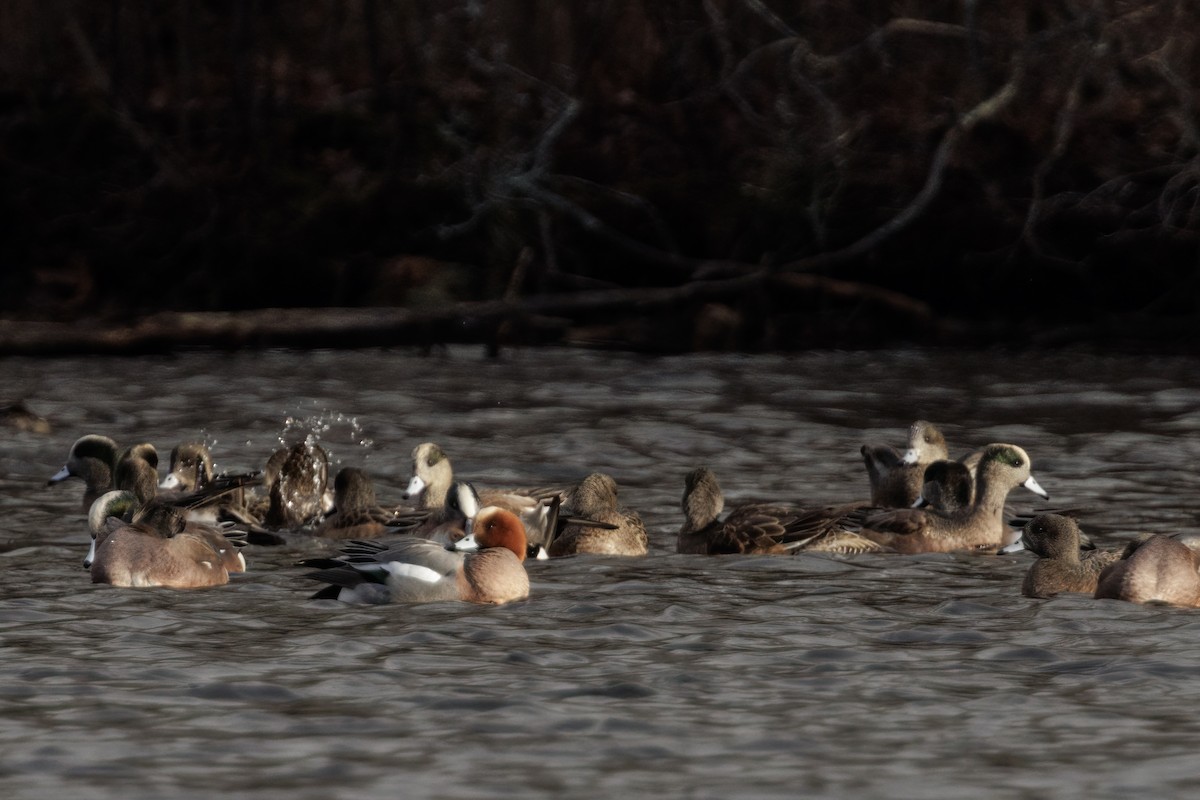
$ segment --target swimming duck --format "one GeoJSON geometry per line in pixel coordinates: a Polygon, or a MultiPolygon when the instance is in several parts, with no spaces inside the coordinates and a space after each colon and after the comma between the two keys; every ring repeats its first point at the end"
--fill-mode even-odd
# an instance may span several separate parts
{"type": "Polygon", "coordinates": [[[272,528],[294,529],[315,523],[333,507],[332,495],[327,497],[328,471],[328,457],[324,449],[316,443],[299,442],[293,446],[277,450],[268,461],[263,474],[263,481],[268,493],[268,506],[263,517],[265,526],[272,528]]]}
{"type": "Polygon", "coordinates": [[[1010,490],[1021,485],[1045,499],[1048,495],[1031,475],[1029,455],[1021,448],[1012,444],[995,443],[985,447],[978,468],[975,502],[969,507],[945,514],[932,509],[889,509],[869,514],[863,524],[862,535],[901,553],[968,551],[994,551],[1005,544],[1004,504],[1010,490]]]}
{"type": "Polygon", "coordinates": [[[343,467],[336,475],[334,483],[334,510],[323,519],[314,532],[316,536],[335,539],[372,539],[387,535],[413,532],[430,517],[428,513],[385,508],[378,504],[372,480],[366,471],[356,467],[343,467]]]}
{"type": "Polygon", "coordinates": [[[189,492],[204,488],[213,481],[213,464],[210,449],[202,442],[182,442],[173,448],[170,455],[169,471],[158,487],[163,490],[189,492]]]}
{"type": "Polygon", "coordinates": [[[187,522],[166,506],[142,507],[132,492],[113,490],[97,499],[89,512],[89,529],[93,543],[84,564],[90,571],[93,582],[125,587],[163,586],[173,588],[192,588],[220,585],[228,582],[230,573],[245,571],[245,561],[234,542],[218,529],[187,522]]]}
{"type": "Polygon", "coordinates": [[[1101,571],[1121,559],[1121,552],[1082,549],[1081,532],[1074,518],[1058,514],[1044,513],[1036,516],[1025,524],[1020,537],[1016,542],[1001,549],[1000,553],[1005,554],[1028,550],[1039,556],[1027,573],[1022,586],[1023,595],[1036,598],[1050,597],[1062,592],[1095,593],[1101,571]]]}
{"type": "Polygon", "coordinates": [[[564,526],[553,538],[548,549],[550,557],[585,553],[605,555],[638,556],[646,555],[648,548],[648,538],[644,524],[636,512],[619,507],[617,482],[607,473],[592,473],[564,495],[562,505],[568,515],[609,524],[611,528],[571,523],[564,526]]]}
{"type": "Polygon", "coordinates": [[[0,406],[0,425],[16,431],[46,435],[51,433],[52,427],[49,421],[29,408],[24,400],[0,406]]]}
{"type": "Polygon", "coordinates": [[[925,467],[920,495],[911,507],[918,508],[930,507],[943,513],[951,513],[970,507],[973,501],[974,489],[974,477],[971,470],[961,462],[942,459],[935,461],[925,467]]]}
{"type": "Polygon", "coordinates": [[[154,500],[157,494],[158,481],[157,465],[158,461],[157,452],[151,443],[139,443],[125,450],[119,455],[114,473],[113,488],[119,490],[127,490],[134,493],[139,503],[145,504],[154,500]]]}
{"type": "Polygon", "coordinates": [[[479,603],[501,604],[528,597],[529,580],[523,563],[526,557],[527,543],[522,522],[508,510],[489,506],[480,510],[470,525],[471,532],[448,549],[428,540],[414,537],[387,544],[355,548],[355,555],[340,564],[310,573],[308,577],[331,584],[315,594],[314,598],[336,599],[353,603],[422,602],[457,600],[479,603]]]}
{"type": "Polygon", "coordinates": [[[118,455],[118,446],[111,438],[99,435],[85,435],[74,442],[69,452],[66,464],[46,482],[48,486],[75,477],[82,479],[85,483],[85,490],[82,504],[85,511],[89,510],[96,499],[101,495],[113,489],[113,481],[118,455]]]}
{"type": "Polygon", "coordinates": [[[807,510],[799,507],[756,503],[740,505],[732,509],[723,521],[718,519],[724,507],[724,498],[714,473],[709,468],[699,468],[686,475],[682,506],[685,518],[677,539],[677,552],[693,554],[784,554],[803,551],[852,553],[883,552],[886,548],[857,534],[847,528],[859,504],[807,510]]]}
{"type": "MultiPolygon", "coordinates": [[[[481,504],[498,506],[517,514],[525,526],[527,539],[531,545],[548,546],[566,524],[589,525],[605,529],[613,528],[613,524],[583,518],[562,513],[562,506],[557,504],[551,509],[553,498],[561,498],[571,490],[561,488],[544,488],[540,489],[486,489],[478,492],[481,504]]],[[[436,511],[444,507],[447,493],[455,479],[450,460],[442,448],[430,441],[415,447],[413,451],[413,474],[406,491],[406,497],[420,509],[436,511]]]]}
{"type": "Polygon", "coordinates": [[[925,467],[934,461],[948,459],[948,452],[944,436],[931,422],[917,419],[909,428],[908,449],[902,454],[889,445],[863,445],[860,451],[867,469],[871,490],[871,503],[877,507],[910,508],[920,495],[925,467]]]}
{"type": "Polygon", "coordinates": [[[1139,603],[1158,602],[1187,607],[1200,607],[1200,554],[1179,539],[1156,534],[1144,534],[1129,543],[1119,560],[1107,567],[1099,577],[1094,597],[1098,599],[1116,599],[1139,603]]]}

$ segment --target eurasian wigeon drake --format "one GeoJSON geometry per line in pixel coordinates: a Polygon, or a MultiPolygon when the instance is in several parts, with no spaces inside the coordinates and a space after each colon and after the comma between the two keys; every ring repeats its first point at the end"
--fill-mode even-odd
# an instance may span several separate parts
{"type": "Polygon", "coordinates": [[[309,577],[331,584],[312,597],[355,603],[424,602],[455,600],[479,603],[502,604],[529,596],[529,580],[523,563],[526,557],[527,543],[522,522],[508,510],[487,506],[478,512],[471,524],[470,534],[447,548],[428,540],[414,537],[387,544],[362,543],[354,548],[355,555],[334,566],[311,573],[309,577]]]}
{"type": "Polygon", "coordinates": [[[185,521],[168,507],[141,508],[132,492],[122,490],[107,493],[96,500],[89,512],[89,531],[92,537],[92,546],[84,564],[90,571],[93,582],[125,587],[146,587],[195,588],[227,584],[231,572],[245,571],[245,561],[234,542],[221,531],[185,521]]]}
{"type": "MultiPolygon", "coordinates": [[[[477,490],[481,505],[491,505],[507,509],[517,515],[525,526],[527,539],[531,545],[545,546],[551,543],[564,526],[570,523],[583,525],[590,524],[600,528],[612,528],[612,524],[560,514],[561,505],[551,508],[556,497],[560,499],[571,490],[563,488],[544,488],[540,489],[489,489],[477,490]]],[[[441,447],[431,442],[426,442],[415,447],[412,454],[413,473],[406,491],[406,498],[420,509],[436,512],[445,506],[446,496],[454,482],[454,472],[449,458],[441,447]]]]}
{"type": "Polygon", "coordinates": [[[1187,544],[1176,538],[1155,534],[1145,534],[1130,542],[1119,560],[1107,567],[1100,575],[1094,597],[1098,599],[1115,599],[1138,603],[1156,602],[1189,607],[1200,607],[1200,555],[1187,544]]]}
{"type": "Polygon", "coordinates": [[[714,473],[709,468],[699,468],[686,475],[682,506],[685,518],[677,539],[677,552],[689,554],[785,554],[804,551],[848,553],[879,552],[887,549],[854,533],[848,526],[859,505],[806,509],[795,506],[757,503],[743,504],[732,509],[723,521],[719,518],[724,506],[724,498],[714,473]]]}
{"type": "Polygon", "coordinates": [[[894,508],[910,508],[920,495],[925,467],[934,461],[948,459],[948,452],[944,436],[932,423],[919,419],[910,425],[907,450],[903,453],[888,445],[863,445],[860,449],[868,474],[871,491],[871,503],[876,506],[894,508]]]}
{"type": "Polygon", "coordinates": [[[263,475],[263,483],[267,492],[268,504],[262,519],[268,528],[294,529],[314,524],[334,506],[332,496],[328,491],[328,456],[320,444],[300,442],[294,445],[277,450],[267,462],[263,475]]]}
{"type": "Polygon", "coordinates": [[[1001,549],[999,553],[1006,554],[1027,550],[1039,556],[1027,573],[1022,586],[1023,595],[1036,598],[1047,598],[1063,592],[1094,594],[1102,570],[1121,559],[1121,553],[1113,551],[1083,550],[1083,540],[1077,521],[1061,514],[1042,513],[1025,523],[1020,537],[1016,542],[1001,549]]]}
{"type": "Polygon", "coordinates": [[[562,506],[569,516],[584,518],[590,521],[606,523],[614,527],[605,528],[592,524],[567,523],[553,538],[548,549],[550,557],[587,553],[600,555],[643,556],[648,552],[648,536],[642,520],[636,512],[619,506],[617,482],[607,473],[591,473],[562,498],[562,506]]]}
{"type": "Polygon", "coordinates": [[[59,471],[48,480],[47,485],[52,485],[74,477],[82,479],[86,484],[82,504],[85,511],[89,510],[96,499],[103,494],[112,490],[119,449],[115,441],[108,437],[94,434],[84,436],[75,441],[70,449],[66,463],[59,471]]]}
{"type": "Polygon", "coordinates": [[[1011,489],[1022,486],[1044,498],[1048,496],[1031,474],[1029,454],[1016,445],[997,443],[985,447],[978,467],[975,502],[968,508],[946,513],[928,509],[890,509],[872,513],[864,520],[862,534],[876,542],[902,553],[970,551],[995,551],[1005,544],[1004,503],[1011,489]]]}
{"type": "Polygon", "coordinates": [[[159,485],[159,489],[171,491],[189,492],[204,488],[212,483],[214,477],[212,456],[209,447],[203,442],[182,442],[173,448],[170,455],[169,472],[159,485]]]}

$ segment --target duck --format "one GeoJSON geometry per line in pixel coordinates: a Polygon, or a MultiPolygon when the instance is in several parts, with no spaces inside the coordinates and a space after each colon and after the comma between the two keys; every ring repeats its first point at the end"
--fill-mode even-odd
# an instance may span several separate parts
{"type": "Polygon", "coordinates": [[[268,459],[262,479],[267,491],[267,506],[261,515],[263,522],[268,528],[292,530],[315,524],[333,508],[333,496],[328,491],[328,454],[318,443],[300,442],[288,447],[280,448],[268,459]]]}
{"type": "Polygon", "coordinates": [[[157,487],[162,490],[188,492],[202,489],[212,483],[214,477],[212,456],[209,447],[204,442],[188,441],[177,445],[171,450],[168,473],[157,487]]]}
{"type": "Polygon", "coordinates": [[[884,552],[886,547],[860,536],[848,527],[860,504],[852,504],[808,510],[796,506],[753,503],[738,505],[721,521],[720,515],[724,507],[724,498],[715,474],[706,466],[687,473],[682,503],[685,519],[677,538],[677,553],[714,555],[725,554],[766,554],[779,555],[803,551],[847,553],[884,552]]]}
{"type": "Polygon", "coordinates": [[[607,523],[612,526],[606,528],[591,524],[568,523],[553,538],[548,548],[548,556],[553,557],[581,554],[628,556],[644,556],[648,551],[648,536],[643,522],[636,512],[620,507],[618,503],[618,487],[614,478],[607,473],[595,472],[585,477],[577,486],[568,491],[562,499],[562,507],[572,516],[584,518],[590,521],[607,523]]]}
{"type": "Polygon", "coordinates": [[[1100,574],[1094,595],[1095,599],[1114,599],[1137,603],[1149,603],[1154,602],[1187,607],[1200,607],[1200,555],[1181,539],[1158,534],[1143,534],[1128,543],[1119,560],[1109,566],[1100,574]]]}
{"type": "Polygon", "coordinates": [[[943,513],[951,513],[970,507],[973,501],[974,491],[974,475],[967,465],[958,461],[941,459],[931,463],[925,467],[920,495],[913,504],[913,508],[932,508],[943,513]]]}
{"type": "Polygon", "coordinates": [[[1080,528],[1076,520],[1068,516],[1055,513],[1042,513],[1034,517],[1025,524],[1017,541],[1000,549],[1001,555],[1027,550],[1039,556],[1027,572],[1022,587],[1022,595],[1033,598],[1046,598],[1065,592],[1095,594],[1101,571],[1120,560],[1121,552],[1092,549],[1084,549],[1080,528]]]}
{"type": "MultiPolygon", "coordinates": [[[[334,508],[316,527],[314,534],[319,537],[331,539],[374,539],[393,534],[413,532],[429,518],[429,514],[410,510],[385,508],[378,504],[372,479],[365,470],[355,467],[342,467],[334,479],[334,508]]],[[[452,492],[447,500],[455,496],[452,492]]],[[[472,515],[476,509],[471,507],[472,515]]]]}
{"type": "Polygon", "coordinates": [[[221,475],[215,478],[211,477],[200,486],[187,489],[163,490],[158,479],[157,464],[158,460],[155,448],[150,443],[140,443],[124,451],[117,461],[113,489],[132,491],[141,506],[157,503],[177,509],[189,521],[213,525],[221,522],[250,523],[257,522],[245,513],[243,502],[245,488],[260,482],[257,474],[221,475]]]}
{"type": "Polygon", "coordinates": [[[985,446],[978,468],[975,500],[969,507],[946,513],[931,509],[885,509],[868,513],[863,522],[862,535],[899,553],[954,552],[958,551],[995,552],[1005,544],[1004,504],[1011,489],[1022,486],[1047,500],[1049,496],[1032,475],[1029,456],[1023,448],[1012,444],[995,443],[985,446]]]}
{"type": "Polygon", "coordinates": [[[168,507],[157,504],[142,506],[131,491],[114,489],[97,499],[89,511],[89,529],[92,539],[91,548],[84,562],[94,583],[103,583],[121,587],[143,587],[196,588],[228,584],[230,573],[245,572],[246,563],[235,542],[220,530],[185,521],[168,507]]]}
{"type": "MultiPolygon", "coordinates": [[[[563,488],[540,488],[536,489],[487,489],[477,491],[481,504],[499,506],[517,514],[526,527],[526,536],[531,545],[548,547],[567,524],[588,525],[604,529],[613,529],[613,524],[560,513],[563,505],[552,502],[556,497],[560,499],[572,490],[563,488]]],[[[454,472],[449,458],[441,447],[429,441],[416,446],[412,452],[413,473],[404,496],[419,509],[436,511],[444,507],[447,494],[454,482],[454,472]]]]}
{"type": "Polygon", "coordinates": [[[949,459],[949,454],[944,436],[934,424],[925,420],[916,420],[909,429],[907,450],[902,454],[889,445],[862,445],[860,452],[866,466],[871,490],[870,503],[878,507],[899,508],[910,508],[920,495],[925,466],[935,461],[949,459]]]}
{"type": "Polygon", "coordinates": [[[0,406],[0,425],[14,431],[44,435],[52,433],[52,427],[49,421],[32,410],[23,399],[0,406]]]}
{"type": "Polygon", "coordinates": [[[421,515],[421,520],[412,531],[413,535],[433,541],[443,545],[450,545],[467,535],[468,522],[475,517],[482,505],[479,493],[469,481],[454,481],[446,495],[442,507],[431,510],[419,510],[413,513],[421,515]]]}
{"type": "Polygon", "coordinates": [[[127,490],[133,492],[140,504],[147,504],[156,498],[159,480],[157,470],[158,459],[157,451],[153,445],[144,441],[128,448],[119,455],[114,473],[113,488],[119,490],[127,490]]]}
{"type": "Polygon", "coordinates": [[[94,434],[89,434],[79,438],[72,444],[65,465],[47,481],[47,487],[74,477],[82,479],[86,485],[81,506],[85,512],[89,511],[92,505],[97,498],[114,488],[113,482],[118,456],[118,446],[114,440],[106,436],[94,434]]]}
{"type": "Polygon", "coordinates": [[[479,510],[471,522],[469,534],[447,548],[426,539],[409,537],[390,544],[363,542],[352,550],[352,555],[328,567],[309,573],[308,577],[330,584],[313,595],[313,599],[336,599],[346,603],[375,604],[394,602],[415,603],[453,600],[485,604],[503,604],[529,597],[530,585],[524,564],[528,545],[523,524],[515,514],[503,508],[488,506],[479,510]]]}

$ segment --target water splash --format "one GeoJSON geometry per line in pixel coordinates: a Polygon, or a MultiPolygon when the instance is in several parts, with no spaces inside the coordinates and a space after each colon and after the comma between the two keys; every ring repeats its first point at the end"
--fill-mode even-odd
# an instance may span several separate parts
{"type": "Polygon", "coordinates": [[[340,464],[344,460],[339,453],[358,448],[369,451],[375,448],[375,442],[367,433],[357,417],[325,409],[306,416],[302,412],[290,413],[285,416],[283,428],[277,437],[280,445],[287,447],[302,442],[311,447],[319,443],[328,453],[331,463],[340,464]]]}

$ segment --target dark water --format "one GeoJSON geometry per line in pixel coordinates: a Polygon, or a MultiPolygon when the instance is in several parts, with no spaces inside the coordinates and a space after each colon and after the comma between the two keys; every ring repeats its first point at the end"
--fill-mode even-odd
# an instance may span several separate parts
{"type": "MultiPolygon", "coordinates": [[[[1064,355],[1042,357],[916,352],[654,359],[584,352],[530,350],[487,362],[472,348],[427,358],[396,352],[196,354],[156,359],[3,360],[7,391],[54,420],[52,436],[12,433],[0,454],[0,566],[0,793],[4,798],[326,797],[786,797],[973,798],[1162,796],[1194,788],[1200,717],[1200,612],[1067,596],[1039,602],[1018,594],[1028,558],[1016,556],[705,558],[672,554],[684,473],[698,464],[713,466],[730,498],[852,500],[867,494],[857,447],[870,439],[899,444],[907,424],[919,416],[940,422],[956,452],[993,440],[1024,445],[1054,504],[1081,507],[1084,527],[1105,545],[1139,531],[1194,530],[1200,457],[1200,363],[1185,359],[1064,355]],[[180,439],[207,438],[221,469],[256,469],[280,440],[315,428],[336,462],[371,470],[383,500],[399,500],[414,444],[431,439],[447,448],[460,475],[486,483],[544,483],[610,470],[650,527],[653,553],[644,559],[576,558],[531,564],[532,598],[500,609],[456,604],[361,609],[307,599],[314,588],[294,563],[305,551],[249,549],[250,573],[213,591],[122,590],[92,585],[80,565],[87,542],[78,482],[46,488],[75,437],[90,432],[157,443],[164,455],[180,439]]],[[[1021,490],[1010,498],[1018,511],[1042,501],[1021,490]]]]}

